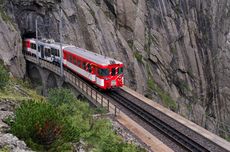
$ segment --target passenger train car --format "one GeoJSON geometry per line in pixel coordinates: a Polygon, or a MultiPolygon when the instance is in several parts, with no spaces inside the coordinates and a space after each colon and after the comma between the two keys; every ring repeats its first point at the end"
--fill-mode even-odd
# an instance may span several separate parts
{"type": "Polygon", "coordinates": [[[61,54],[60,49],[60,43],[55,42],[52,40],[38,40],[38,53],[36,50],[36,39],[25,39],[23,42],[23,49],[26,53],[36,57],[38,54],[39,58],[40,58],[49,62],[56,63],[60,64],[60,61],[62,60],[63,66],[71,70],[94,84],[103,90],[107,90],[113,88],[122,87],[124,84],[123,63],[114,59],[80,48],[72,45],[63,44],[62,46],[63,58],[61,59],[60,54],[61,54]]]}

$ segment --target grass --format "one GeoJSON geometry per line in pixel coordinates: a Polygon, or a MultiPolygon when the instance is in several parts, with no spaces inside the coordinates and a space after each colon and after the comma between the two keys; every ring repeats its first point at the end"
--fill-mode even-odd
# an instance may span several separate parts
{"type": "Polygon", "coordinates": [[[134,56],[137,60],[137,61],[142,63],[142,58],[143,58],[141,54],[139,53],[141,52],[136,51],[134,52],[134,56]]]}
{"type": "Polygon", "coordinates": [[[10,152],[10,148],[6,146],[2,147],[4,148],[0,148],[0,152],[10,152]]]}
{"type": "Polygon", "coordinates": [[[11,22],[11,19],[6,13],[3,9],[3,8],[0,7],[0,15],[4,21],[8,23],[9,22],[11,22]]]}
{"type": "Polygon", "coordinates": [[[230,137],[225,137],[225,138],[229,143],[230,141],[230,137]]]}
{"type": "Polygon", "coordinates": [[[9,84],[2,90],[1,89],[0,95],[0,99],[8,100],[19,101],[23,101],[33,99],[40,100],[44,100],[44,97],[41,96],[37,94],[37,92],[31,88],[30,89],[30,85],[28,81],[24,81],[14,78],[10,78],[9,84]]]}
{"type": "Polygon", "coordinates": [[[5,22],[11,22],[11,18],[7,15],[3,7],[4,7],[5,0],[0,0],[0,15],[5,22]]]}
{"type": "Polygon", "coordinates": [[[176,102],[172,99],[168,93],[163,90],[158,86],[157,85],[154,81],[154,80],[149,78],[147,82],[147,86],[149,91],[154,92],[156,92],[158,94],[162,101],[164,106],[169,108],[174,111],[176,111],[177,107],[177,106],[176,102]]]}

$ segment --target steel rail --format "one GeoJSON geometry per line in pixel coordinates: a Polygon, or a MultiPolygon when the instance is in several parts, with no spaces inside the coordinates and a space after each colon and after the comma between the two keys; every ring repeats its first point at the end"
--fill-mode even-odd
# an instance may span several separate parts
{"type": "Polygon", "coordinates": [[[150,113],[136,104],[132,102],[128,99],[121,95],[115,91],[108,93],[107,95],[120,104],[129,110],[144,121],[152,127],[153,127],[162,133],[167,136],[174,141],[189,151],[194,152],[206,152],[210,151],[208,150],[204,147],[198,143],[192,140],[188,137],[182,133],[178,131],[174,128],[169,125],[150,113]]]}

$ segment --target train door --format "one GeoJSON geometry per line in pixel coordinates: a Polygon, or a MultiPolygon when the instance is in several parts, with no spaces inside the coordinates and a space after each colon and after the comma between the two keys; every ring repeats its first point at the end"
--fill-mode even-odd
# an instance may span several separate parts
{"type": "Polygon", "coordinates": [[[42,45],[40,45],[41,57],[43,60],[44,58],[44,46],[42,45]]]}
{"type": "Polygon", "coordinates": [[[44,59],[48,61],[52,62],[51,52],[51,48],[47,46],[45,46],[44,49],[44,59]]]}

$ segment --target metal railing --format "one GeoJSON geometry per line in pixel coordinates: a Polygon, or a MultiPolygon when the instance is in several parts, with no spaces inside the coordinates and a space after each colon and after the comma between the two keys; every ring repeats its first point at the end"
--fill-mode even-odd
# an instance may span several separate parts
{"type": "MultiPolygon", "coordinates": [[[[120,112],[120,110],[107,99],[104,95],[99,92],[94,88],[83,81],[74,74],[64,70],[64,75],[65,81],[67,81],[69,83],[79,91],[89,100],[95,104],[98,105],[100,105],[105,108],[111,113],[109,114],[114,114],[116,117],[120,112]]],[[[45,68],[55,73],[60,76],[61,76],[61,72],[60,67],[50,62],[48,62],[44,60],[39,59],[38,61],[36,57],[26,54],[25,55],[25,59],[42,67],[43,68],[45,68]]]]}

